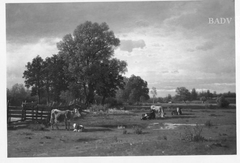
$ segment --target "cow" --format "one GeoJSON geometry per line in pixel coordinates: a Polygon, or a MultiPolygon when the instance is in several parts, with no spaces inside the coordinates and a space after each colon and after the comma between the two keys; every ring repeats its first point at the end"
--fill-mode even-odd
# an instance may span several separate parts
{"type": "Polygon", "coordinates": [[[63,122],[65,123],[65,126],[66,130],[70,130],[70,125],[71,121],[78,117],[79,117],[82,115],[78,112],[80,111],[76,108],[75,107],[72,111],[68,110],[63,111],[56,109],[52,109],[51,112],[51,116],[50,120],[51,128],[53,129],[55,125],[57,129],[59,129],[58,124],[58,123],[63,122]]]}
{"type": "Polygon", "coordinates": [[[144,120],[155,119],[156,115],[155,117],[155,110],[151,110],[150,113],[148,113],[142,114],[141,120],[144,120]]]}
{"type": "Polygon", "coordinates": [[[175,111],[174,109],[171,113],[173,115],[182,115],[182,111],[181,107],[177,107],[175,111]]]}
{"type": "Polygon", "coordinates": [[[162,106],[158,106],[152,105],[151,108],[151,110],[153,110],[158,113],[160,113],[160,117],[162,118],[166,117],[165,116],[164,110],[162,106]]]}
{"type": "Polygon", "coordinates": [[[84,130],[84,126],[77,123],[74,123],[73,126],[73,131],[76,132],[83,132],[84,130]]]}

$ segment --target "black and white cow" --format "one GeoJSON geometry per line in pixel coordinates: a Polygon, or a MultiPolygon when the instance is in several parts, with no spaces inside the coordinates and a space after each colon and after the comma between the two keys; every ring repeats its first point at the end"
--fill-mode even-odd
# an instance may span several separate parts
{"type": "Polygon", "coordinates": [[[152,105],[151,108],[151,110],[153,110],[157,113],[159,113],[161,118],[164,118],[165,117],[164,108],[162,106],[158,106],[152,105]]]}
{"type": "Polygon", "coordinates": [[[141,120],[145,120],[154,119],[156,118],[155,111],[156,110],[151,110],[150,113],[148,113],[142,114],[141,120]]]}
{"type": "Polygon", "coordinates": [[[75,107],[72,111],[68,110],[63,111],[56,109],[52,109],[51,112],[51,117],[50,122],[52,130],[54,127],[53,128],[54,124],[58,130],[59,129],[58,124],[58,123],[63,122],[65,123],[65,127],[68,131],[70,129],[70,125],[71,121],[75,120],[73,119],[79,117],[82,115],[78,112],[80,111],[76,108],[75,107]]]}
{"type": "Polygon", "coordinates": [[[182,115],[182,108],[181,107],[177,107],[175,111],[174,109],[171,114],[174,115],[182,115]]]}

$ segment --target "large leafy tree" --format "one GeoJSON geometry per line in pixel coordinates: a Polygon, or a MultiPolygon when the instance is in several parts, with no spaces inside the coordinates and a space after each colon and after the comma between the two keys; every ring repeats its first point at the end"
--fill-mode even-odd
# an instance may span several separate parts
{"type": "Polygon", "coordinates": [[[27,70],[25,70],[23,74],[23,78],[25,78],[25,85],[27,88],[31,87],[32,89],[31,95],[38,95],[38,102],[40,103],[42,93],[43,95],[44,81],[43,71],[44,69],[43,60],[39,55],[33,59],[32,62],[28,62],[26,66],[27,70]]]}
{"type": "Polygon", "coordinates": [[[147,86],[147,82],[142,79],[138,76],[132,75],[129,79],[125,79],[126,83],[124,90],[120,91],[118,99],[119,98],[123,100],[123,101],[130,102],[139,102],[141,100],[140,97],[142,98],[144,97],[147,101],[149,98],[149,94],[148,96],[149,90],[147,86]]]}
{"type": "Polygon", "coordinates": [[[93,23],[88,21],[78,26],[74,31],[73,35],[69,34],[63,37],[62,41],[57,44],[59,51],[59,55],[63,58],[67,65],[65,68],[65,73],[67,73],[71,79],[75,82],[79,84],[79,89],[83,90],[83,93],[86,98],[85,101],[87,104],[93,102],[94,97],[94,93],[97,87],[98,77],[96,73],[101,68],[101,64],[110,59],[113,55],[115,47],[119,46],[120,40],[114,36],[114,32],[110,31],[108,25],[105,23],[97,24],[99,23],[93,23]]]}

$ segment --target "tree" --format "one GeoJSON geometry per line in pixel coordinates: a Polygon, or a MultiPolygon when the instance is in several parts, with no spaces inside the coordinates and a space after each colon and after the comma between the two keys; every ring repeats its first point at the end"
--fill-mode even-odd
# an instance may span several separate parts
{"type": "Polygon", "coordinates": [[[23,84],[17,84],[19,83],[15,84],[14,84],[11,89],[7,89],[7,99],[11,105],[15,106],[19,106],[21,105],[23,101],[27,101],[34,100],[33,98],[30,98],[30,91],[26,89],[25,88],[23,84]]]}
{"type": "Polygon", "coordinates": [[[115,58],[114,58],[108,61],[105,61],[105,63],[101,63],[100,66],[98,74],[96,75],[98,80],[98,82],[96,86],[96,93],[101,96],[102,96],[102,100],[101,102],[103,106],[106,98],[111,97],[115,97],[116,93],[118,89],[123,89],[125,84],[124,79],[125,78],[121,75],[123,74],[127,71],[126,67],[127,63],[125,61],[121,61],[115,58]]]}
{"type": "Polygon", "coordinates": [[[223,95],[219,97],[218,97],[216,101],[217,102],[217,106],[220,107],[225,108],[229,106],[229,102],[227,101],[223,95]]]}
{"type": "Polygon", "coordinates": [[[176,90],[177,95],[181,98],[179,99],[185,102],[187,100],[189,100],[190,94],[189,90],[184,87],[178,87],[176,90]]]}
{"type": "Polygon", "coordinates": [[[44,82],[43,71],[43,60],[39,55],[33,59],[31,64],[29,61],[26,66],[27,70],[25,70],[23,74],[23,78],[25,78],[25,86],[28,88],[32,87],[32,90],[31,95],[38,95],[38,103],[40,103],[41,97],[41,95],[43,91],[44,82]]]}
{"type": "Polygon", "coordinates": [[[155,87],[154,87],[153,86],[150,92],[153,96],[153,104],[154,102],[155,97],[156,99],[157,91],[155,87]]]}
{"type": "Polygon", "coordinates": [[[121,99],[126,102],[130,102],[132,103],[139,102],[141,96],[144,96],[147,101],[149,98],[149,94],[148,96],[149,90],[147,87],[147,82],[142,79],[138,76],[133,75],[129,78],[126,78],[124,81],[126,82],[126,86],[125,84],[124,90],[121,91],[121,95],[120,99],[121,99]]]}
{"type": "Polygon", "coordinates": [[[115,47],[119,46],[120,42],[119,38],[115,38],[114,33],[110,31],[108,25],[105,23],[97,24],[99,23],[93,23],[88,21],[82,24],[81,24],[74,30],[73,35],[69,34],[64,36],[62,40],[57,45],[59,51],[59,55],[63,58],[67,65],[65,67],[65,71],[73,81],[79,84],[83,91],[84,96],[86,97],[85,102],[86,104],[94,102],[94,96],[98,82],[98,76],[96,72],[101,68],[100,65],[106,61],[108,61],[113,55],[115,47]]]}
{"type": "Polygon", "coordinates": [[[195,88],[193,88],[191,92],[191,100],[197,100],[198,95],[195,88]]]}
{"type": "Polygon", "coordinates": [[[45,80],[44,81],[44,85],[47,95],[48,103],[50,99],[50,96],[53,101],[59,101],[60,99],[60,95],[62,91],[66,91],[68,88],[69,83],[71,80],[72,79],[68,78],[64,72],[64,68],[65,64],[64,60],[59,56],[58,55],[54,55],[51,57],[46,58],[44,62],[44,66],[43,75],[45,80]]]}

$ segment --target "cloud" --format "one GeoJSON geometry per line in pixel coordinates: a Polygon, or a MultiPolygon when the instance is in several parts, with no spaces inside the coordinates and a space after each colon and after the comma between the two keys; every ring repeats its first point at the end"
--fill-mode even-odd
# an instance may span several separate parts
{"type": "Polygon", "coordinates": [[[214,44],[211,42],[205,42],[204,44],[196,47],[197,50],[200,50],[205,51],[210,50],[214,48],[214,44]]]}
{"type": "Polygon", "coordinates": [[[120,50],[125,51],[132,52],[134,48],[139,48],[143,49],[146,45],[144,41],[145,40],[139,40],[135,41],[129,40],[121,40],[120,45],[121,43],[120,48],[120,50]]]}
{"type": "Polygon", "coordinates": [[[56,42],[58,42],[60,38],[42,38],[37,41],[37,42],[25,44],[7,43],[7,53],[6,57],[7,75],[7,86],[8,88],[17,83],[23,83],[23,72],[26,70],[25,65],[38,55],[44,59],[53,55],[57,53],[58,51],[56,47],[56,42]]]}

